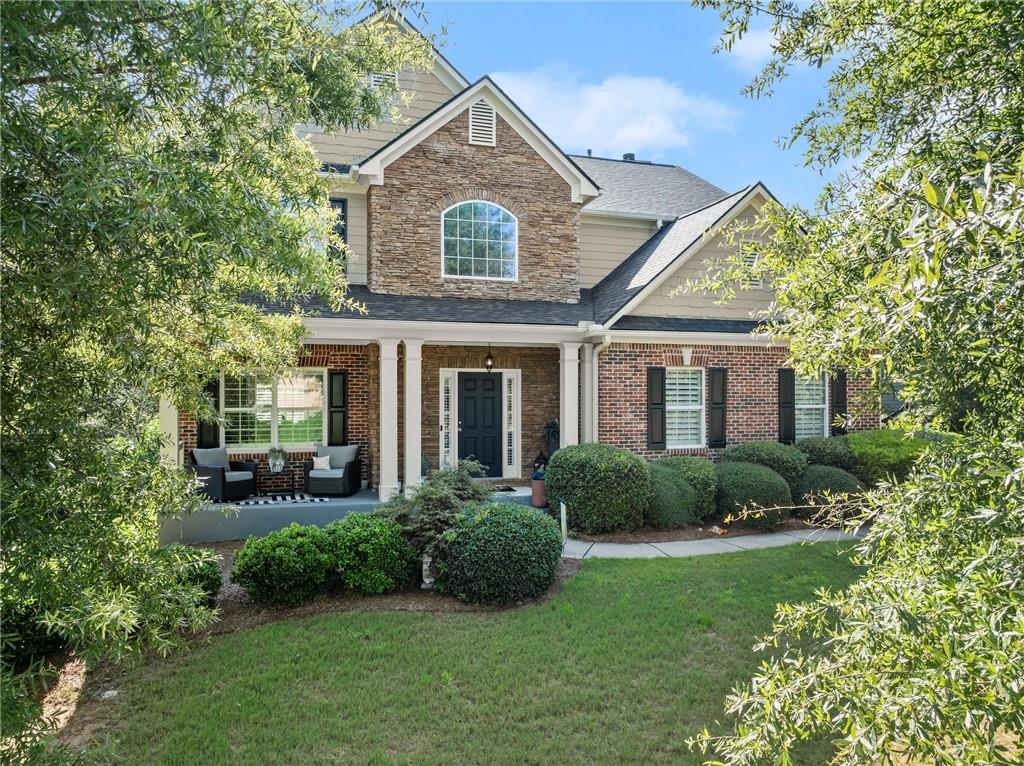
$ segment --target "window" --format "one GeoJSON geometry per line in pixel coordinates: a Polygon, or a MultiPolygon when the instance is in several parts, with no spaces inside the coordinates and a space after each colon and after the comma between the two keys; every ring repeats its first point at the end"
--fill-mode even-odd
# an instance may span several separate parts
{"type": "Polygon", "coordinates": [[[480,99],[471,106],[469,112],[469,144],[496,146],[496,112],[485,100],[480,99]]]}
{"type": "Polygon", "coordinates": [[[667,368],[665,375],[665,401],[666,447],[672,449],[704,446],[704,371],[700,368],[667,368]]]}
{"type": "Polygon", "coordinates": [[[347,244],[347,199],[339,198],[338,199],[332,198],[330,201],[331,206],[335,211],[335,224],[334,229],[336,234],[347,244]]]}
{"type": "Polygon", "coordinates": [[[228,447],[265,447],[275,444],[283,446],[319,444],[324,442],[324,372],[319,370],[294,370],[275,378],[260,376],[225,376],[223,384],[224,445],[228,447]]]}
{"type": "Polygon", "coordinates": [[[808,379],[796,378],[794,385],[795,433],[796,440],[808,437],[828,436],[826,429],[827,423],[826,383],[824,375],[816,378],[808,379]]]}
{"type": "Polygon", "coordinates": [[[443,277],[511,280],[517,279],[517,219],[508,211],[498,205],[482,201],[467,201],[448,208],[443,214],[443,277]]]}

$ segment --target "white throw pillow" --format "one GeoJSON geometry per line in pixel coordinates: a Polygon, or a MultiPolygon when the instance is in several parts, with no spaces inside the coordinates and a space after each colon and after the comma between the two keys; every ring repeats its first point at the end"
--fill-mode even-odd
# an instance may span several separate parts
{"type": "Polygon", "coordinates": [[[331,468],[330,461],[330,456],[324,456],[320,457],[313,457],[313,469],[318,470],[325,470],[331,468]]]}

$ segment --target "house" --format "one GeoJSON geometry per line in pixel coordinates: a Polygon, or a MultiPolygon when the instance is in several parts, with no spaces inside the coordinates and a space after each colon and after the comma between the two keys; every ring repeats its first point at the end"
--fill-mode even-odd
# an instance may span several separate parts
{"type": "MultiPolygon", "coordinates": [[[[801,381],[785,365],[787,349],[753,333],[756,311],[770,304],[770,284],[746,284],[727,306],[684,288],[711,261],[733,252],[720,232],[730,221],[750,217],[772,196],[761,182],[729,192],[679,167],[635,159],[567,155],[488,77],[469,83],[439,52],[430,71],[389,73],[411,97],[400,108],[401,118],[364,130],[329,135],[310,125],[297,127],[319,154],[352,258],[348,266],[352,292],[368,313],[335,312],[311,298],[302,366],[281,379],[223,378],[212,388],[224,423],[204,424],[164,403],[160,417],[177,460],[195,446],[226,446],[231,453],[264,463],[265,488],[296,488],[302,463],[319,443],[361,445],[364,481],[384,499],[419,481],[427,470],[472,455],[485,465],[489,477],[511,480],[529,478],[537,455],[548,450],[544,426],[557,420],[561,446],[596,441],[624,447],[650,458],[673,454],[715,455],[727,445],[765,439],[786,441],[829,433],[833,419],[869,387],[867,381],[819,378],[801,381]],[[275,443],[290,453],[285,472],[272,476],[265,472],[266,450],[275,443]]],[[[851,427],[875,427],[878,415],[860,412],[851,427]]]]}

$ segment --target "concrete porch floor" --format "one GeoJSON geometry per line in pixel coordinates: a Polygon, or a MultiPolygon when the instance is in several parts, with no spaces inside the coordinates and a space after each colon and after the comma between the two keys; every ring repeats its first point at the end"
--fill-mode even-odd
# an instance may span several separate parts
{"type": "MultiPolygon", "coordinates": [[[[376,489],[364,489],[349,497],[334,497],[319,502],[294,502],[257,505],[233,506],[229,504],[207,504],[199,512],[178,518],[167,519],[162,522],[160,532],[160,545],[174,542],[187,544],[219,542],[263,535],[292,524],[324,526],[351,513],[373,511],[380,503],[376,489]]],[[[511,492],[494,492],[492,500],[530,505],[531,491],[529,487],[514,487],[511,492]]]]}

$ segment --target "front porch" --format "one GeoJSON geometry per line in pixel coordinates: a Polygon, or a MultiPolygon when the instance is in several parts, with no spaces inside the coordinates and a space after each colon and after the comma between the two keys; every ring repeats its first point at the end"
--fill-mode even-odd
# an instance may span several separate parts
{"type": "MultiPolygon", "coordinates": [[[[209,503],[198,512],[179,518],[167,519],[160,525],[160,544],[177,543],[211,543],[264,535],[292,524],[324,526],[329,523],[343,518],[349,514],[373,511],[382,502],[376,490],[364,489],[349,497],[317,497],[287,502],[260,502],[266,499],[254,496],[236,504],[209,503]]],[[[508,491],[497,491],[491,496],[494,500],[530,505],[530,487],[520,486],[508,491]]]]}

